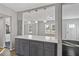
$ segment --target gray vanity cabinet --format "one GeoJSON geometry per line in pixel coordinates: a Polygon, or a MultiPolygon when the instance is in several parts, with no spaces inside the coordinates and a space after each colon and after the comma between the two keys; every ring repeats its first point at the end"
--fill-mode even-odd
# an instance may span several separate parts
{"type": "Polygon", "coordinates": [[[38,41],[26,39],[19,39],[19,38],[15,40],[15,45],[16,51],[16,55],[23,56],[56,56],[57,50],[57,44],[56,43],[52,43],[48,42],[38,41]]]}
{"type": "Polygon", "coordinates": [[[19,55],[20,49],[20,42],[19,41],[21,40],[17,39],[16,38],[15,43],[16,55],[19,55]]]}
{"type": "Polygon", "coordinates": [[[44,56],[56,56],[56,54],[57,52],[56,53],[57,49],[56,43],[54,43],[44,42],[44,56]]]}
{"type": "Polygon", "coordinates": [[[18,51],[19,49],[19,54],[21,57],[24,53],[23,54],[22,42],[24,40],[20,39],[19,41],[19,45],[18,43],[19,47],[18,51]]]}
{"type": "Polygon", "coordinates": [[[43,42],[37,41],[30,41],[30,56],[43,56],[43,42]]]}
{"type": "Polygon", "coordinates": [[[16,55],[23,56],[29,56],[29,40],[20,39],[16,39],[15,41],[16,45],[15,44],[16,50],[16,55]]]}
{"type": "Polygon", "coordinates": [[[24,56],[29,56],[29,40],[22,40],[22,50],[21,50],[24,56]]]}

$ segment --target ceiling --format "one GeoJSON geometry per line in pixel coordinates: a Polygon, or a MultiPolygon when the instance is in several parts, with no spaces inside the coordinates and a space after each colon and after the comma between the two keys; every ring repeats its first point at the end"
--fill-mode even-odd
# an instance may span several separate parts
{"type": "Polygon", "coordinates": [[[35,8],[47,5],[50,5],[52,3],[2,3],[2,5],[3,5],[11,9],[12,9],[17,12],[20,11],[22,11],[35,8]]]}

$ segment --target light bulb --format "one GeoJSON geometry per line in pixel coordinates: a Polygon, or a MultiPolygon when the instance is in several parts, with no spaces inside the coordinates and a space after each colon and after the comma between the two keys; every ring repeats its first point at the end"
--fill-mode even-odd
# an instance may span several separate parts
{"type": "Polygon", "coordinates": [[[35,21],[35,23],[38,23],[38,21],[35,21]]]}

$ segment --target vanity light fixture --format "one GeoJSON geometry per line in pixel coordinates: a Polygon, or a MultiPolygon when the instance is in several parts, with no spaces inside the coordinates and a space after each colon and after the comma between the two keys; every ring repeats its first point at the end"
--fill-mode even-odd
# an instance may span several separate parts
{"type": "Polygon", "coordinates": [[[75,28],[75,24],[69,24],[69,28],[75,28]]]}
{"type": "Polygon", "coordinates": [[[35,23],[38,23],[38,21],[35,21],[35,23]]]}

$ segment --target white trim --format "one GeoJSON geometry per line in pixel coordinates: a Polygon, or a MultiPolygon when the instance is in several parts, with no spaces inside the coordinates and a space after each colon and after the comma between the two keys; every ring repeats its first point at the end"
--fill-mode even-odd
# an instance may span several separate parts
{"type": "MultiPolygon", "coordinates": [[[[22,18],[22,35],[24,35],[24,17],[23,17],[22,18]]],[[[23,15],[22,13],[22,17],[23,15]]]]}
{"type": "Polygon", "coordinates": [[[12,47],[12,38],[11,40],[12,36],[12,16],[8,16],[10,17],[10,50],[12,47]]]}
{"type": "Polygon", "coordinates": [[[55,9],[55,13],[56,25],[56,39],[58,40],[57,49],[57,56],[62,56],[62,5],[63,4],[60,3],[56,4],[55,9]]]}
{"type": "Polygon", "coordinates": [[[5,44],[5,19],[4,18],[6,17],[1,17],[1,21],[3,21],[3,26],[2,24],[3,28],[3,34],[1,35],[4,35],[2,41],[1,39],[2,43],[2,47],[0,48],[4,48],[5,44]]]}
{"type": "MultiPolygon", "coordinates": [[[[12,20],[11,16],[7,16],[10,18],[10,50],[12,47],[12,39],[11,41],[12,35],[12,20]]],[[[3,17],[4,19],[4,35],[6,34],[6,29],[5,18],[7,17],[3,17]]],[[[3,49],[5,46],[5,38],[6,40],[5,36],[4,36],[3,43],[3,49]]]]}
{"type": "Polygon", "coordinates": [[[5,39],[6,29],[5,18],[6,17],[3,17],[4,21],[4,34],[3,45],[3,49],[5,46],[5,41],[6,37],[5,39]]]}

